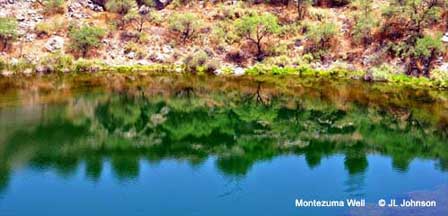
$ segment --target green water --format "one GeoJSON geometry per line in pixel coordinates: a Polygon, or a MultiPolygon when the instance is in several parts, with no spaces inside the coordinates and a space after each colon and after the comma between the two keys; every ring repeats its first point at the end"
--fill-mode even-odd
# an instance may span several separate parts
{"type": "Polygon", "coordinates": [[[247,80],[230,86],[218,78],[201,78],[197,80],[159,77],[156,81],[157,85],[108,90],[103,89],[74,91],[69,94],[60,92],[42,93],[18,91],[0,96],[0,193],[0,215],[411,215],[446,215],[448,211],[448,105],[446,93],[411,89],[396,89],[385,86],[351,82],[292,82],[280,90],[275,83],[247,80]],[[295,199],[322,200],[366,199],[367,207],[295,208],[295,199]],[[378,199],[431,199],[437,201],[437,208],[381,208],[377,206],[378,199]]]}

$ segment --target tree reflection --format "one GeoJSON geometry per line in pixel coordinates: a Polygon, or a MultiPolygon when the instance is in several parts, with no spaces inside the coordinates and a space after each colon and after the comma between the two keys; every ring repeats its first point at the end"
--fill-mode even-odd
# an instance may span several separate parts
{"type": "Polygon", "coordinates": [[[6,187],[13,164],[17,160],[36,168],[45,169],[55,169],[60,175],[65,176],[75,172],[81,162],[85,165],[85,171],[88,178],[94,181],[99,181],[106,160],[110,161],[115,176],[120,180],[136,179],[140,173],[140,163],[142,159],[153,162],[157,162],[171,158],[188,161],[192,165],[202,164],[210,156],[217,157],[216,166],[224,175],[237,176],[245,176],[256,162],[272,159],[283,154],[303,155],[310,168],[318,167],[321,163],[322,158],[336,154],[344,154],[344,165],[349,175],[355,176],[362,175],[369,167],[367,155],[374,152],[390,156],[394,168],[405,172],[414,158],[427,158],[441,161],[437,164],[441,170],[448,170],[448,147],[445,143],[446,139],[446,128],[439,127],[444,123],[427,121],[419,116],[418,110],[400,108],[392,111],[375,106],[365,106],[359,103],[344,104],[344,108],[332,101],[312,98],[300,98],[282,95],[272,96],[262,95],[262,85],[257,82],[255,96],[247,96],[236,93],[213,92],[202,97],[192,89],[181,91],[169,98],[154,96],[134,96],[123,94],[111,94],[106,97],[85,99],[88,106],[80,110],[75,107],[77,103],[61,106],[59,111],[43,113],[46,119],[28,128],[19,128],[8,135],[0,150],[0,190],[6,187]]]}

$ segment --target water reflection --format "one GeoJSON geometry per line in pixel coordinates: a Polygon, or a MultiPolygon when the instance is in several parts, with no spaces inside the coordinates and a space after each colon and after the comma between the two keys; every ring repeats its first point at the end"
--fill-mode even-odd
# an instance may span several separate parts
{"type": "MultiPolygon", "coordinates": [[[[437,161],[437,169],[448,171],[447,125],[442,114],[433,112],[433,118],[427,119],[426,108],[410,106],[409,98],[421,101],[420,97],[402,98],[401,106],[384,106],[367,101],[363,101],[360,96],[353,96],[359,100],[348,100],[346,94],[337,94],[315,97],[263,94],[263,85],[258,81],[253,87],[252,93],[230,92],[197,92],[191,87],[178,89],[169,97],[141,92],[137,94],[115,93],[74,97],[68,102],[56,105],[40,105],[31,110],[34,117],[15,115],[23,111],[23,107],[2,108],[0,115],[3,120],[14,114],[14,124],[7,120],[1,121],[0,166],[0,190],[7,188],[11,173],[19,166],[30,166],[36,169],[54,169],[62,176],[71,176],[81,163],[85,164],[86,174],[91,181],[98,181],[103,171],[104,161],[109,160],[116,179],[123,181],[140,176],[140,160],[158,162],[165,159],[188,161],[192,166],[204,163],[211,156],[216,157],[216,166],[225,176],[244,177],[256,162],[270,160],[281,155],[304,155],[307,165],[311,168],[320,167],[323,158],[338,154],[344,155],[343,165],[350,177],[346,182],[347,192],[356,196],[362,196],[364,174],[369,167],[368,155],[374,153],[382,154],[392,158],[392,167],[405,173],[414,158],[425,158],[437,161]]],[[[439,106],[429,95],[423,95],[426,107],[439,106]]],[[[313,90],[308,95],[317,94],[313,90]]]]}

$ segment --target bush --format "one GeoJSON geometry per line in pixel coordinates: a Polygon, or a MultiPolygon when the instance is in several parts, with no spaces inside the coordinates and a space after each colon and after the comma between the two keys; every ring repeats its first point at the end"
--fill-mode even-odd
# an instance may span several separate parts
{"type": "Polygon", "coordinates": [[[215,61],[210,59],[208,54],[204,50],[200,50],[192,54],[190,54],[184,58],[183,62],[187,71],[191,72],[195,72],[202,73],[200,72],[213,73],[217,68],[218,70],[219,63],[215,61]]]}
{"type": "Polygon", "coordinates": [[[309,31],[306,34],[306,36],[308,43],[306,46],[306,50],[314,55],[314,56],[319,58],[323,56],[323,52],[327,50],[331,47],[332,43],[332,41],[335,37],[337,33],[337,29],[335,24],[331,23],[327,22],[329,23],[325,23],[313,25],[309,27],[309,31]]]}
{"type": "Polygon", "coordinates": [[[238,49],[233,49],[226,53],[225,60],[239,65],[243,65],[246,64],[247,60],[246,56],[238,49]]]}
{"type": "Polygon", "coordinates": [[[314,58],[312,54],[304,54],[304,55],[296,57],[296,58],[293,63],[296,66],[306,65],[307,66],[311,63],[313,62],[314,58]]]}
{"type": "Polygon", "coordinates": [[[288,50],[289,52],[288,45],[290,45],[286,42],[280,42],[275,45],[277,46],[270,46],[267,52],[269,53],[269,55],[273,56],[288,55],[288,50]]]}
{"type": "Polygon", "coordinates": [[[17,38],[18,35],[17,30],[17,22],[12,18],[1,18],[0,16],[0,42],[2,46],[2,47],[1,51],[5,51],[8,47],[9,43],[17,38]]]}
{"type": "Polygon", "coordinates": [[[39,63],[40,65],[51,66],[55,72],[63,72],[70,71],[74,70],[74,60],[72,56],[70,55],[66,55],[60,52],[56,52],[48,55],[41,59],[39,63]]]}
{"type": "Polygon", "coordinates": [[[43,3],[44,7],[44,13],[47,14],[51,15],[52,14],[64,14],[65,10],[65,5],[64,0],[47,0],[43,3]]]}
{"type": "Polygon", "coordinates": [[[72,42],[72,48],[76,51],[81,53],[82,57],[86,57],[88,53],[91,48],[99,48],[101,45],[101,39],[105,36],[105,31],[101,28],[88,26],[86,25],[79,28],[72,28],[70,32],[69,31],[69,36],[72,42]]]}
{"type": "Polygon", "coordinates": [[[160,14],[156,11],[151,10],[148,6],[143,6],[138,9],[135,7],[130,10],[124,17],[123,19],[128,22],[132,24],[135,29],[139,32],[142,32],[144,28],[144,24],[147,22],[153,23],[154,24],[159,25],[162,19],[160,14]]]}
{"type": "Polygon", "coordinates": [[[232,44],[237,41],[238,37],[235,33],[232,23],[226,22],[220,22],[215,25],[212,28],[211,34],[209,38],[213,44],[221,45],[222,44],[232,44]]]}
{"type": "Polygon", "coordinates": [[[182,14],[175,14],[171,16],[168,22],[169,22],[169,29],[172,31],[176,32],[179,36],[182,42],[184,43],[188,40],[193,39],[191,38],[195,37],[202,25],[202,22],[199,17],[192,13],[184,13],[182,14]]]}
{"type": "Polygon", "coordinates": [[[219,12],[223,17],[224,18],[232,20],[234,20],[238,18],[255,14],[255,10],[249,9],[247,9],[247,7],[242,1],[238,1],[238,4],[226,5],[223,4],[219,5],[219,12]]]}
{"type": "Polygon", "coordinates": [[[448,71],[437,70],[433,70],[431,75],[431,79],[436,81],[443,82],[447,85],[446,87],[448,87],[448,75],[448,71]]]}
{"type": "Polygon", "coordinates": [[[418,71],[418,75],[423,75],[427,77],[430,77],[430,72],[433,68],[438,56],[443,52],[443,44],[439,37],[425,36],[421,38],[418,38],[416,42],[415,47],[410,47],[409,53],[410,57],[410,64],[407,73],[409,75],[414,73],[413,69],[418,71]]]}
{"type": "Polygon", "coordinates": [[[346,5],[350,3],[353,0],[314,0],[314,4],[315,6],[326,7],[341,7],[346,5]]]}
{"type": "Polygon", "coordinates": [[[146,53],[145,48],[140,45],[134,42],[130,42],[125,45],[125,47],[124,51],[127,55],[127,53],[134,52],[137,59],[141,59],[145,57],[146,53]]]}
{"type": "Polygon", "coordinates": [[[283,25],[279,34],[282,37],[294,36],[302,33],[303,27],[301,23],[303,22],[294,22],[294,23],[283,25]]]}
{"type": "Polygon", "coordinates": [[[329,20],[331,19],[333,14],[327,9],[317,8],[313,8],[312,6],[309,11],[309,17],[311,20],[320,21],[329,20]]]}
{"type": "Polygon", "coordinates": [[[101,69],[99,63],[93,60],[80,59],[76,61],[74,65],[74,71],[79,73],[80,72],[97,72],[101,69]]]}
{"type": "Polygon", "coordinates": [[[137,11],[137,4],[135,0],[108,0],[105,6],[106,10],[110,11],[111,12],[117,13],[122,17],[118,20],[117,25],[119,28],[124,27],[126,23],[126,21],[130,20],[131,17],[135,17],[139,14],[134,11],[137,11]]]}
{"type": "Polygon", "coordinates": [[[282,67],[291,66],[292,64],[291,58],[289,56],[281,55],[282,56],[272,57],[266,58],[263,62],[263,64],[274,66],[282,67]]]}
{"type": "Polygon", "coordinates": [[[37,24],[35,28],[36,34],[40,35],[39,36],[43,35],[47,35],[47,36],[63,31],[65,28],[66,24],[63,17],[61,16],[57,16],[50,20],[41,22],[37,24]]]}
{"type": "Polygon", "coordinates": [[[442,40],[441,42],[440,37],[438,37],[424,36],[424,37],[417,39],[415,48],[411,51],[413,56],[424,57],[430,57],[430,56],[435,54],[436,55],[440,53],[442,51],[443,47],[442,40]]]}
{"type": "Polygon", "coordinates": [[[0,56],[0,72],[2,72],[2,71],[7,69],[8,65],[6,60],[0,56]]]}
{"type": "Polygon", "coordinates": [[[132,8],[137,6],[135,0],[108,0],[105,6],[106,10],[107,10],[111,12],[117,13],[121,15],[124,15],[128,13],[132,8]]]}
{"type": "Polygon", "coordinates": [[[400,71],[400,69],[394,66],[387,64],[383,64],[381,65],[376,67],[370,68],[372,69],[368,72],[370,73],[369,75],[373,81],[386,81],[390,80],[393,75],[397,75],[400,71]]]}
{"type": "Polygon", "coordinates": [[[372,5],[370,0],[359,0],[356,2],[359,8],[360,12],[357,12],[354,16],[354,22],[355,24],[352,31],[353,38],[356,43],[364,44],[364,48],[365,47],[371,43],[373,39],[373,35],[372,33],[374,28],[378,26],[378,22],[372,12],[372,5]]]}

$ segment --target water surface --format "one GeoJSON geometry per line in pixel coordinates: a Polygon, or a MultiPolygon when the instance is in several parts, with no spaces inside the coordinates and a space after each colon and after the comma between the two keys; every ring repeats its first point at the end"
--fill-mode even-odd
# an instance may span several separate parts
{"type": "Polygon", "coordinates": [[[1,95],[0,100],[0,198],[0,215],[446,215],[448,211],[448,134],[447,123],[448,107],[446,93],[426,90],[404,89],[400,90],[362,83],[289,81],[281,88],[269,81],[247,80],[226,84],[218,78],[184,78],[156,77],[152,85],[137,86],[93,91],[89,88],[71,92],[41,92],[19,91],[1,95]],[[362,208],[295,208],[294,201],[300,198],[311,200],[338,200],[351,198],[366,199],[368,207],[362,208]],[[391,198],[434,199],[439,205],[434,208],[387,209],[376,206],[378,200],[391,198]]]}

